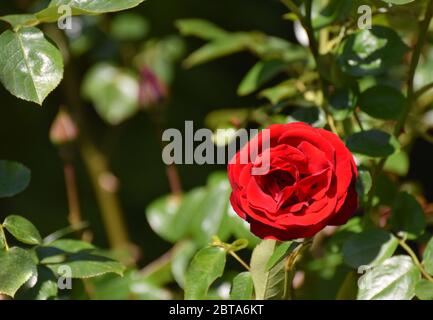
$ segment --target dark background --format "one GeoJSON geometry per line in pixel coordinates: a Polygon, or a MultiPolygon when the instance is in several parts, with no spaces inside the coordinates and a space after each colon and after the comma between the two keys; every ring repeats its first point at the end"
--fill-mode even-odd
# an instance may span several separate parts
{"type": "MultiPolygon", "coordinates": [[[[0,158],[21,162],[32,170],[32,180],[30,186],[25,192],[11,199],[0,199],[0,219],[10,214],[20,214],[32,220],[44,235],[67,225],[67,206],[62,165],[57,149],[49,142],[49,129],[62,101],[62,93],[59,88],[49,96],[42,107],[15,98],[0,85],[0,158]]],[[[112,169],[121,182],[120,196],[132,240],[142,247],[145,263],[162,254],[168,245],[158,238],[148,227],[145,216],[145,208],[155,198],[169,192],[168,186],[156,136],[148,115],[144,112],[121,125],[113,128],[107,127],[94,112],[92,106],[88,105],[87,112],[92,126],[93,134],[99,146],[110,155],[112,169]]],[[[133,11],[146,17],[151,23],[151,37],[159,37],[177,33],[173,21],[182,18],[196,18],[207,19],[228,30],[257,30],[285,38],[293,38],[291,24],[280,18],[286,12],[278,0],[148,0],[133,11]]],[[[259,103],[253,98],[237,98],[235,88],[256,59],[247,53],[241,54],[189,70],[178,68],[169,103],[169,126],[182,129],[185,120],[193,120],[196,127],[202,126],[205,115],[216,108],[253,107],[259,103]]],[[[81,205],[84,218],[90,222],[97,244],[103,246],[107,244],[90,181],[79,157],[76,162],[81,205]]],[[[433,177],[431,169],[433,147],[419,140],[415,145],[411,157],[412,165],[409,178],[422,181],[430,200],[433,195],[433,177]]],[[[209,172],[225,167],[186,165],[179,168],[184,189],[204,184],[209,172]]],[[[22,12],[21,4],[32,1],[0,1],[0,15],[22,12]]],[[[87,68],[97,61],[89,57],[80,63],[80,75],[84,74],[87,68]]],[[[193,39],[187,39],[188,53],[203,43],[193,39]]],[[[109,46],[100,46],[100,50],[109,50],[109,46]]]]}

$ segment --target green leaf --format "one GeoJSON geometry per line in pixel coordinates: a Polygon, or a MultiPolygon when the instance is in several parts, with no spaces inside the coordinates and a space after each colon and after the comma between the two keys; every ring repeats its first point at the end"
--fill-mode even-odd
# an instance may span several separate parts
{"type": "Polygon", "coordinates": [[[60,239],[45,245],[47,247],[54,248],[58,249],[67,253],[77,253],[84,250],[92,250],[97,249],[92,244],[87,242],[78,240],[70,239],[60,239]]]}
{"type": "MultiPolygon", "coordinates": [[[[225,231],[229,231],[229,225],[225,223],[228,217],[227,212],[231,188],[225,173],[222,175],[216,174],[210,176],[205,196],[202,201],[192,222],[192,232],[197,242],[204,246],[211,241],[212,236],[221,234],[218,233],[225,231]]],[[[225,237],[220,236],[224,242],[225,237]]]]}
{"type": "Polygon", "coordinates": [[[429,274],[433,275],[433,238],[431,238],[426,247],[423,254],[423,264],[425,269],[429,274]]]}
{"type": "Polygon", "coordinates": [[[186,275],[185,292],[185,300],[197,300],[206,299],[209,288],[215,280],[222,276],[225,267],[226,259],[226,253],[222,248],[216,247],[209,247],[202,249],[195,255],[186,275]]]}
{"type": "Polygon", "coordinates": [[[51,7],[56,6],[67,5],[75,8],[79,8],[86,11],[94,13],[103,13],[120,11],[129,9],[133,8],[137,6],[145,0],[78,0],[52,0],[49,5],[51,7]]]}
{"type": "Polygon", "coordinates": [[[403,177],[407,175],[409,170],[410,162],[410,161],[409,157],[407,153],[401,150],[399,152],[395,153],[389,157],[387,159],[385,163],[384,168],[385,171],[394,173],[399,175],[403,177]]]}
{"type": "Polygon", "coordinates": [[[397,119],[401,113],[404,109],[407,103],[406,99],[402,93],[398,90],[392,87],[384,85],[377,85],[366,90],[361,94],[358,103],[362,111],[366,113],[375,118],[388,120],[389,119],[397,119]]]}
{"type": "Polygon", "coordinates": [[[149,25],[147,21],[141,15],[133,13],[122,13],[124,14],[119,14],[114,17],[111,24],[111,35],[116,39],[123,41],[135,41],[143,39],[147,34],[149,30],[149,25]]]}
{"type": "Polygon", "coordinates": [[[48,299],[56,297],[58,294],[58,284],[56,281],[48,280],[41,283],[39,291],[35,299],[38,300],[48,300],[48,299]]]}
{"type": "Polygon", "coordinates": [[[230,294],[230,299],[233,300],[251,300],[253,295],[253,288],[254,290],[252,278],[250,272],[244,272],[239,274],[233,279],[233,283],[230,294]]]}
{"type": "Polygon", "coordinates": [[[145,1],[143,0],[73,0],[52,0],[49,5],[49,7],[40,11],[35,14],[40,22],[56,22],[65,12],[62,11],[63,6],[68,6],[71,10],[72,15],[96,15],[105,13],[121,11],[133,8],[145,1]]]}
{"type": "Polygon", "coordinates": [[[245,33],[240,33],[238,34],[234,34],[230,36],[222,38],[219,38],[205,45],[191,54],[184,62],[185,66],[189,68],[197,65],[206,63],[210,61],[242,51],[248,48],[248,41],[250,40],[250,36],[245,33]]]}
{"type": "Polygon", "coordinates": [[[179,246],[175,251],[172,258],[171,265],[171,270],[174,278],[181,288],[184,288],[187,269],[191,261],[197,250],[197,248],[194,242],[188,240],[184,243],[177,245],[179,246]]]}
{"type": "Polygon", "coordinates": [[[198,209],[205,196],[205,190],[202,188],[197,188],[184,195],[182,199],[175,197],[169,195],[158,199],[149,205],[146,212],[146,216],[149,223],[153,230],[160,236],[166,240],[174,243],[186,236],[192,232],[192,221],[194,217],[199,214],[198,209]]]}
{"type": "Polygon", "coordinates": [[[134,115],[139,110],[138,99],[139,85],[137,79],[128,72],[113,65],[105,63],[100,63],[90,69],[86,75],[83,83],[82,90],[84,96],[92,101],[98,114],[109,124],[116,125],[126,120],[134,115]]]}
{"type": "Polygon", "coordinates": [[[22,242],[27,244],[34,245],[40,244],[42,240],[38,230],[30,221],[20,216],[14,215],[10,215],[5,219],[3,223],[3,227],[7,230],[18,240],[22,242]]]}
{"type": "Polygon", "coordinates": [[[365,199],[368,195],[369,191],[371,190],[372,184],[372,178],[370,173],[367,169],[360,167],[362,168],[358,168],[358,178],[356,184],[356,186],[357,192],[361,199],[365,200],[365,199]]]}
{"type": "Polygon", "coordinates": [[[410,3],[416,1],[414,0],[381,0],[383,1],[390,4],[397,5],[402,5],[410,3]]]}
{"type": "Polygon", "coordinates": [[[289,80],[281,83],[273,87],[265,89],[259,93],[259,97],[262,97],[267,99],[274,105],[278,104],[280,102],[285,99],[291,98],[295,96],[299,93],[295,86],[293,81],[289,80]]]}
{"type": "Polygon", "coordinates": [[[372,229],[352,236],[344,245],[342,249],[344,260],[348,265],[354,268],[357,268],[361,266],[376,266],[392,256],[398,247],[398,239],[391,234],[383,230],[377,229],[372,229]]]}
{"type": "Polygon", "coordinates": [[[433,300],[433,283],[427,280],[423,279],[421,279],[416,285],[415,290],[416,296],[421,300],[433,300]]]}
{"type": "Polygon", "coordinates": [[[422,208],[416,199],[411,195],[406,192],[400,192],[396,197],[393,204],[392,209],[392,213],[390,222],[393,228],[398,231],[404,231],[408,239],[415,239],[423,233],[426,226],[425,216],[422,208]]]}
{"type": "Polygon", "coordinates": [[[101,300],[165,300],[172,299],[172,296],[170,292],[154,284],[144,275],[140,271],[132,270],[128,270],[122,278],[115,275],[109,274],[99,277],[91,279],[91,282],[94,287],[94,299],[101,300]]]}
{"type": "Polygon", "coordinates": [[[282,260],[269,270],[267,268],[268,263],[273,254],[276,247],[276,241],[272,240],[264,240],[254,249],[251,260],[251,273],[253,280],[256,298],[258,300],[266,300],[281,299],[285,298],[287,289],[286,286],[288,285],[285,280],[285,269],[284,271],[285,260],[282,260]]]}
{"type": "Polygon", "coordinates": [[[288,242],[278,243],[277,242],[276,247],[266,266],[266,271],[268,271],[271,269],[279,262],[285,257],[286,257],[288,253],[292,251],[296,248],[297,244],[292,242],[293,241],[286,241],[288,242]]]}
{"type": "Polygon", "coordinates": [[[373,130],[363,131],[353,134],[348,137],[346,142],[347,146],[352,152],[372,157],[385,157],[389,156],[395,152],[399,147],[398,141],[394,137],[387,133],[376,129],[371,129],[373,130]]]}
{"type": "Polygon", "coordinates": [[[4,231],[0,223],[0,250],[6,249],[4,248],[6,247],[5,238],[4,231]]]}
{"type": "Polygon", "coordinates": [[[111,259],[103,256],[90,254],[85,252],[79,252],[81,253],[74,254],[68,257],[67,260],[60,263],[49,264],[46,266],[56,274],[60,276],[65,276],[62,272],[64,267],[69,267],[71,272],[71,278],[89,278],[99,276],[108,273],[114,273],[119,275],[123,275],[125,268],[122,264],[117,261],[111,259]]]}
{"type": "Polygon", "coordinates": [[[16,28],[20,26],[30,26],[37,25],[38,21],[35,15],[31,14],[11,14],[13,15],[8,15],[0,17],[0,20],[2,20],[8,23],[14,28],[16,28]]]}
{"type": "Polygon", "coordinates": [[[194,36],[202,39],[209,40],[213,40],[222,38],[230,35],[229,33],[212,23],[205,20],[197,19],[186,19],[184,20],[180,20],[176,21],[175,25],[179,30],[182,35],[187,36],[194,36]]]}
{"type": "Polygon", "coordinates": [[[352,1],[330,0],[327,4],[312,21],[313,26],[315,29],[319,29],[331,24],[337,21],[342,20],[349,14],[351,9],[352,9],[353,3],[352,1]]]}
{"type": "Polygon", "coordinates": [[[381,26],[373,26],[372,29],[363,29],[351,35],[345,40],[340,48],[339,62],[344,72],[352,76],[359,77],[370,75],[377,75],[389,70],[392,66],[400,64],[408,48],[395,31],[389,28],[381,26]]]}
{"type": "Polygon", "coordinates": [[[330,110],[332,114],[335,119],[341,121],[351,116],[356,105],[357,101],[357,97],[351,89],[347,88],[340,88],[333,92],[329,98],[330,110]]]}
{"type": "Polygon", "coordinates": [[[287,64],[279,60],[270,60],[268,61],[261,61],[256,64],[247,74],[239,86],[238,91],[238,95],[243,96],[248,95],[252,93],[258,89],[264,84],[269,81],[281,72],[287,67],[287,64]]]}
{"type": "Polygon", "coordinates": [[[9,161],[0,160],[0,198],[11,197],[21,192],[27,188],[30,182],[31,174],[30,170],[24,166],[18,163],[9,161]]]}
{"type": "Polygon", "coordinates": [[[409,256],[396,256],[386,260],[380,265],[365,273],[359,280],[359,290],[357,300],[411,300],[415,295],[415,287],[421,276],[419,269],[414,264],[409,256]]]}
{"type": "Polygon", "coordinates": [[[58,285],[57,280],[53,272],[44,266],[38,264],[37,269],[37,281],[35,285],[30,288],[26,285],[26,290],[20,290],[18,294],[15,297],[16,299],[21,300],[46,300],[51,299],[57,297],[58,293],[58,285]]]}
{"type": "Polygon", "coordinates": [[[229,218],[224,222],[228,224],[231,231],[234,236],[238,239],[246,239],[248,242],[248,247],[253,248],[261,242],[261,239],[251,233],[249,223],[239,217],[233,209],[229,201],[228,205],[229,207],[227,213],[229,218]]]}
{"type": "Polygon", "coordinates": [[[36,264],[34,262],[31,254],[26,250],[16,247],[14,247],[7,251],[0,251],[0,294],[4,294],[13,297],[20,287],[26,283],[31,277],[37,274],[36,264]]]}
{"type": "Polygon", "coordinates": [[[24,27],[15,32],[8,30],[0,35],[0,71],[0,80],[8,91],[19,98],[37,103],[41,105],[50,92],[54,90],[60,82],[63,76],[63,61],[60,51],[45,38],[43,33],[39,29],[32,27],[24,27]]]}

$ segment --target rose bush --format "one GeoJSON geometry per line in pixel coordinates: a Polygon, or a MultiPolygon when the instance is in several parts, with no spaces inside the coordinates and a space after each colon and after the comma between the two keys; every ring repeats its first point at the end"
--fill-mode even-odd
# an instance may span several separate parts
{"type": "Polygon", "coordinates": [[[251,149],[262,145],[263,134],[260,133],[239,151],[232,160],[228,167],[229,179],[233,189],[231,196],[231,204],[239,216],[250,223],[251,231],[260,238],[267,239],[276,239],[282,241],[313,236],[327,225],[340,225],[345,223],[354,213],[357,207],[358,201],[355,185],[357,174],[357,169],[352,155],[341,140],[334,134],[328,131],[312,127],[304,123],[292,123],[282,125],[278,124],[270,126],[270,142],[269,149],[264,148],[257,153],[257,157],[246,164],[242,164],[243,153],[251,153],[251,149]],[[270,165],[268,173],[261,175],[252,175],[251,169],[260,164],[260,159],[264,152],[270,152],[270,165]]]}

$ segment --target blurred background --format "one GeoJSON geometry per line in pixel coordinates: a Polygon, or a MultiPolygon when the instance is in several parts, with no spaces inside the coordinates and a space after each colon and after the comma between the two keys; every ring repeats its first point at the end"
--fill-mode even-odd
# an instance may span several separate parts
{"type": "MultiPolygon", "coordinates": [[[[49,136],[50,128],[61,106],[65,101],[62,86],[49,96],[42,107],[17,99],[0,86],[0,159],[10,159],[24,164],[32,170],[32,178],[30,186],[25,192],[13,198],[0,200],[0,219],[10,214],[20,214],[31,220],[44,235],[67,225],[68,208],[62,162],[57,147],[50,142],[49,136]]],[[[119,178],[119,196],[132,242],[140,246],[143,256],[140,264],[144,265],[164,253],[171,246],[150,230],[145,215],[145,208],[153,199],[170,192],[164,165],[161,160],[160,147],[154,125],[148,112],[141,112],[118,125],[110,126],[105,123],[86,99],[84,109],[92,136],[97,145],[108,157],[112,171],[119,178]]],[[[295,41],[291,22],[280,19],[287,10],[276,0],[149,0],[127,13],[142,17],[146,31],[137,35],[133,42],[138,48],[151,39],[158,39],[179,34],[173,23],[178,19],[191,18],[206,19],[229,31],[256,30],[295,41]]],[[[255,107],[259,104],[254,97],[238,98],[236,91],[240,81],[256,60],[251,54],[243,53],[187,70],[181,66],[181,61],[188,53],[202,45],[202,41],[182,38],[184,45],[182,58],[174,66],[174,74],[166,107],[168,117],[166,126],[183,130],[184,120],[193,120],[196,128],[204,126],[204,118],[211,111],[223,108],[255,107]]],[[[128,63],[121,50],[127,50],[120,40],[113,37],[107,25],[114,16],[107,15],[100,19],[89,17],[82,21],[84,27],[75,40],[74,50],[78,77],[81,84],[88,69],[97,62],[106,61],[122,65],[128,63]]],[[[83,219],[89,221],[97,245],[107,248],[108,244],[90,179],[78,153],[75,162],[77,173],[77,183],[83,219]]],[[[431,145],[418,140],[411,155],[412,166],[408,178],[420,181],[430,203],[433,199],[433,174],[431,168],[433,149],[431,145]]],[[[205,184],[210,171],[225,170],[225,166],[178,165],[182,185],[185,190],[205,184]]],[[[34,5],[43,5],[44,1],[16,0],[0,2],[0,15],[31,11],[34,5]]]]}

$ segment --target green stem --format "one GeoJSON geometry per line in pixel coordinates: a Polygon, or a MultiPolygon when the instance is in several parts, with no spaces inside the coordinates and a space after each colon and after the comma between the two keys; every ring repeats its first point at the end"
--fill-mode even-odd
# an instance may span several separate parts
{"type": "Polygon", "coordinates": [[[431,282],[433,282],[433,277],[428,274],[425,270],[414,251],[408,246],[404,239],[399,239],[399,244],[410,256],[417,267],[425,278],[431,282]]]}
{"type": "Polygon", "coordinates": [[[213,236],[212,245],[213,246],[219,247],[223,249],[234,258],[248,271],[250,271],[250,269],[249,265],[238,256],[233,249],[232,245],[225,243],[220,240],[218,236],[213,236]]]}
{"type": "Polygon", "coordinates": [[[3,240],[4,245],[7,252],[9,249],[9,248],[6,237],[4,230],[2,225],[0,223],[0,236],[3,240]]]}
{"type": "Polygon", "coordinates": [[[239,262],[247,271],[251,271],[250,268],[247,263],[240,258],[236,253],[230,250],[226,251],[239,262]]]}
{"type": "Polygon", "coordinates": [[[415,92],[414,93],[414,98],[417,99],[432,89],[433,89],[433,83],[431,83],[424,85],[424,86],[415,92]]]}

